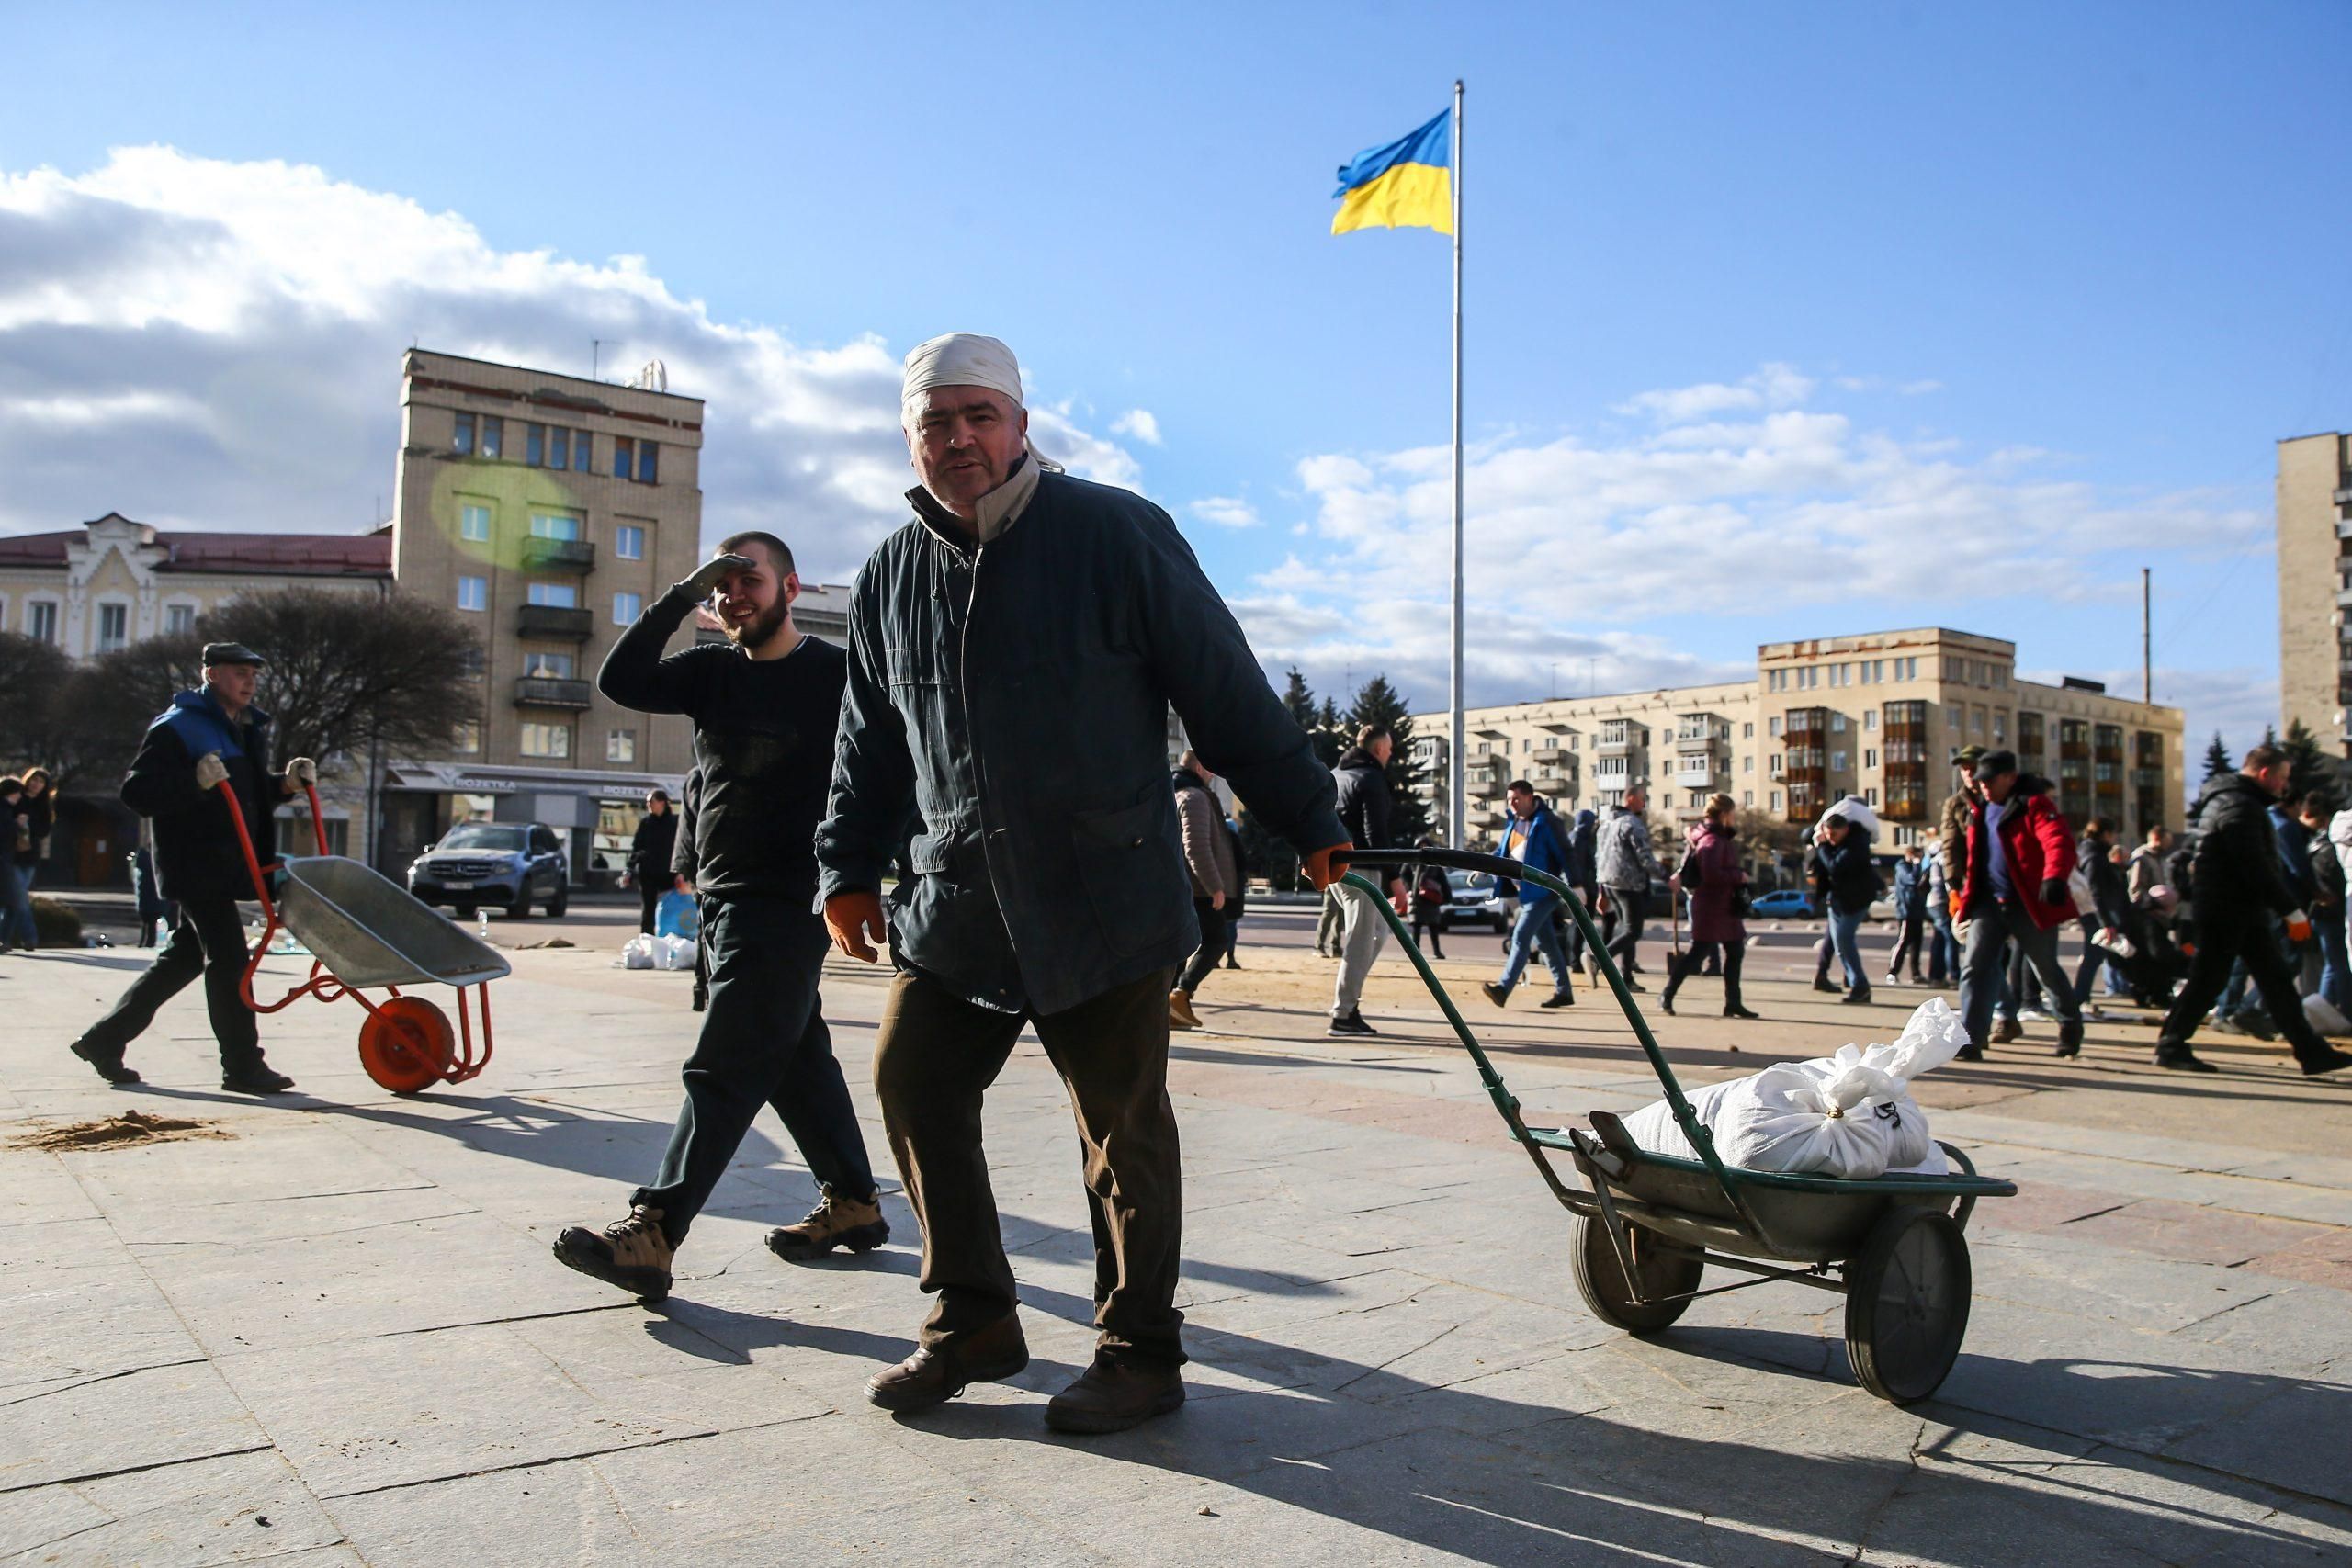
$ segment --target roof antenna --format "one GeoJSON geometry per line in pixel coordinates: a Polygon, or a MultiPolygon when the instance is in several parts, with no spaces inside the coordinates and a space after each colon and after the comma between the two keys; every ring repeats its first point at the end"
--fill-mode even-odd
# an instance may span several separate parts
{"type": "Polygon", "coordinates": [[[592,338],[592,380],[597,379],[600,360],[601,340],[592,338]]]}

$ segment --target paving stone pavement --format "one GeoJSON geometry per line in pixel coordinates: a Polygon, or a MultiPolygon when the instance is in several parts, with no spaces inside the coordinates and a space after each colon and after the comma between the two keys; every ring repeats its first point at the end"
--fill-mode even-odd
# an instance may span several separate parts
{"type": "MultiPolygon", "coordinates": [[[[1088,1359],[1091,1262],[1073,1132],[1058,1084],[1033,1043],[1018,1052],[988,1105],[991,1158],[1035,1359],[1020,1379],[903,1421],[864,1404],[864,1378],[907,1353],[922,1311],[912,1218],[890,1190],[891,1245],[864,1258],[794,1269],[763,1250],[764,1228],[803,1212],[814,1190],[777,1125],[763,1118],[684,1254],[674,1296],[649,1311],[551,1261],[557,1229],[610,1219],[659,1156],[692,1023],[682,976],[619,971],[607,950],[524,951],[498,991],[499,1055],[480,1081],[402,1100],[358,1070],[356,1007],[301,1004],[264,1022],[269,1052],[302,1091],[271,1104],[220,1094],[200,1002],[189,992],[132,1051],[148,1086],[110,1092],[63,1050],[144,959],[118,951],[0,959],[0,1141],[133,1108],[216,1123],[228,1136],[61,1152],[0,1147],[0,1558],[35,1563],[915,1562],[2311,1563],[2352,1562],[2352,1159],[2328,1153],[2352,1117],[2352,1089],[2303,1083],[2251,1053],[2227,1079],[2188,1085],[2138,1068],[2147,1035],[2101,1027],[2080,1065],[2000,1054],[1983,1075],[1925,1085],[1938,1131],[2024,1188],[1972,1224],[1975,1309],[1960,1364],[1936,1399],[1898,1410],[1851,1383],[1835,1297],[1784,1284],[1702,1300],[1668,1334],[1634,1340],[1589,1316],[1568,1280],[1566,1224],[1409,979],[1384,973],[1366,1005],[1380,1038],[1326,1041],[1310,995],[1329,972],[1301,953],[1204,987],[1209,1031],[1176,1041],[1170,1077],[1186,1142],[1189,1402],[1178,1415],[1105,1439],[1049,1435],[1041,1404],[1088,1359]]],[[[1621,1021],[1587,1004],[1573,1015],[1470,1013],[1539,1125],[1655,1095],[1621,1021]]],[[[1864,1033],[1853,1014],[1768,978],[1750,1001],[1784,1021],[1728,1041],[1718,1021],[1660,1020],[1693,1083],[1864,1033]]],[[[865,1071],[881,991],[874,975],[837,965],[826,1002],[871,1143],[882,1147],[865,1071]]],[[[1902,1013],[1870,1009],[1882,1039],[1902,1013]]]]}

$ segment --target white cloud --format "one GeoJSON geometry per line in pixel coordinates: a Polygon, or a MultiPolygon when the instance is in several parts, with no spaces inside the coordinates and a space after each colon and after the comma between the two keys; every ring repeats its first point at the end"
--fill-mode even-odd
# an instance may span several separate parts
{"type": "MultiPolygon", "coordinates": [[[[905,513],[900,494],[912,481],[898,422],[899,355],[877,335],[829,345],[797,342],[771,327],[718,321],[700,301],[678,298],[640,256],[591,262],[493,248],[468,220],[292,164],[203,160],[164,146],[117,150],[97,170],[0,174],[0,531],[54,529],[113,509],[164,525],[333,530],[365,525],[371,497],[385,495],[399,430],[398,356],[412,342],[441,351],[583,374],[594,337],[608,376],[661,357],[675,388],[708,400],[702,479],[707,533],[779,525],[792,536],[813,576],[840,578],[905,513]]],[[[1134,486],[1141,470],[1127,448],[1082,426],[1067,402],[1032,410],[1037,446],[1083,476],[1134,486]]]]}
{"type": "Polygon", "coordinates": [[[1259,526],[1261,519],[1254,507],[1246,500],[1228,497],[1207,497],[1192,502],[1187,509],[1189,514],[1204,522],[1227,528],[1250,528],[1259,526]]]}
{"type": "Polygon", "coordinates": [[[1123,434],[1154,446],[1164,445],[1156,416],[1149,411],[1138,408],[1130,410],[1114,420],[1110,427],[1114,434],[1123,434]]]}
{"type": "Polygon", "coordinates": [[[1616,406],[1615,412],[1645,413],[1664,423],[1678,423],[1723,411],[1790,407],[1807,400],[1815,383],[1785,364],[1770,363],[1737,384],[1713,383],[1642,392],[1616,406]]]}

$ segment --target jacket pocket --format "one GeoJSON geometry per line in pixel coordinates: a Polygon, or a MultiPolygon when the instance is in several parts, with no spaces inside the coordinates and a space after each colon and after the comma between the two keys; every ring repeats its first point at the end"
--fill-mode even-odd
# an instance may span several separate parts
{"type": "Polygon", "coordinates": [[[945,873],[951,868],[954,836],[952,832],[927,832],[912,836],[910,843],[907,870],[915,874],[937,874],[945,873]]]}
{"type": "Polygon", "coordinates": [[[884,662],[886,680],[890,686],[939,686],[945,682],[937,650],[928,646],[886,647],[884,662]]]}
{"type": "Polygon", "coordinates": [[[1071,834],[1079,863],[1079,873],[1106,946],[1124,955],[1143,952],[1170,940],[1192,911],[1190,876],[1169,830],[1176,802],[1157,781],[1144,798],[1124,807],[1078,812],[1071,818],[1071,834]]]}

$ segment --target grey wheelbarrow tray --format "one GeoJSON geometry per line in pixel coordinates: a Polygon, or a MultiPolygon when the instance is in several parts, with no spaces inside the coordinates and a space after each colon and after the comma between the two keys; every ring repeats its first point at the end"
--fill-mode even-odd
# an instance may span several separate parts
{"type": "Polygon", "coordinates": [[[1578,928],[1660,1083],[1677,1125],[1700,1157],[1683,1158],[1639,1148],[1613,1113],[1591,1111],[1589,1128],[1535,1131],[1386,898],[1353,869],[1345,883],[1374,901],[1475,1064],[1495,1108],[1572,1220],[1571,1271],[1581,1295],[1597,1317],[1638,1335],[1668,1328],[1695,1299],[1780,1280],[1845,1295],[1848,1349],[1857,1380],[1872,1393],[1899,1404],[1928,1396],[1950,1372],[1966,1329],[1973,1283],[1963,1231],[1978,1199],[2014,1196],[2015,1183],[1978,1175],[1964,1152],[1942,1142],[1951,1175],[1887,1175],[1871,1179],[1751,1170],[1722,1161],[1576,891],[1558,878],[1502,857],[1448,849],[1351,852],[1351,867],[1434,865],[1535,885],[1557,895],[1578,928]],[[1709,1264],[1751,1277],[1702,1291],[1700,1278],[1709,1264]],[[1554,1155],[1566,1154],[1578,1182],[1562,1179],[1554,1155]]]}

